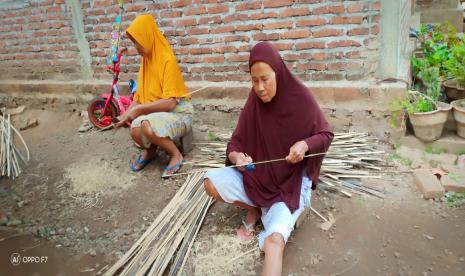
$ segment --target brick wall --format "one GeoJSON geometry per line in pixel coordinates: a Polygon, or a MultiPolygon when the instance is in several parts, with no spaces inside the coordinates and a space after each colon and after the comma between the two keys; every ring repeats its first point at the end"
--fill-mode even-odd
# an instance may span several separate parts
{"type": "MultiPolygon", "coordinates": [[[[217,1],[213,0],[149,1],[125,1],[125,6],[126,10],[123,22],[124,29],[136,15],[144,12],[153,14],[176,53],[186,80],[191,81],[248,81],[248,52],[255,43],[266,40],[276,43],[283,57],[302,80],[350,80],[369,79],[375,77],[379,56],[378,42],[381,1],[371,0],[349,1],[326,0],[217,1]]],[[[64,4],[64,0],[30,1],[29,7],[12,10],[0,10],[0,73],[6,73],[1,78],[9,76],[19,78],[34,78],[46,76],[45,71],[52,72],[79,70],[78,52],[70,25],[70,14],[64,4]]],[[[110,33],[114,19],[119,10],[113,0],[85,0],[81,2],[85,35],[89,44],[95,78],[105,78],[109,76],[104,71],[106,51],[110,44],[110,33]]],[[[123,74],[123,78],[134,77],[138,67],[138,60],[134,47],[130,50],[123,63],[129,74],[123,74]]]]}
{"type": "Polygon", "coordinates": [[[0,6],[0,79],[14,78],[19,79],[57,79],[78,76],[80,71],[78,59],[79,54],[71,24],[71,16],[68,12],[63,0],[46,0],[24,1],[4,1],[0,6]]]}

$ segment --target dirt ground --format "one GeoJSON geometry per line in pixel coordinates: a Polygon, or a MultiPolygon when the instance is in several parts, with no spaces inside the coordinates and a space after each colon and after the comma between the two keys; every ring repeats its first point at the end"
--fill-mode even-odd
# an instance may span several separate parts
{"type": "MultiPolygon", "coordinates": [[[[100,275],[130,248],[131,244],[138,239],[175,193],[185,179],[181,176],[167,180],[160,179],[162,168],[167,162],[167,155],[161,154],[140,173],[129,172],[129,159],[139,151],[130,140],[128,130],[77,133],[82,119],[77,112],[38,109],[28,109],[16,118],[16,122],[28,118],[38,118],[39,126],[22,131],[31,151],[32,159],[23,174],[15,180],[0,179],[0,262],[0,275],[100,275]],[[37,263],[23,263],[13,267],[10,257],[16,252],[22,256],[47,257],[46,263],[42,259],[37,263]]],[[[357,195],[349,199],[337,194],[315,191],[312,196],[312,206],[326,216],[331,213],[336,220],[332,228],[325,232],[318,227],[322,220],[310,213],[302,225],[293,232],[285,251],[283,275],[465,275],[465,207],[449,208],[445,202],[422,199],[412,180],[413,176],[400,165],[391,173],[385,173],[383,179],[370,181],[386,192],[386,199],[357,195]]],[[[236,238],[234,229],[238,227],[245,212],[231,206],[217,203],[210,209],[193,249],[185,275],[255,275],[259,273],[264,256],[258,251],[256,241],[244,245],[236,238]]],[[[206,129],[212,132],[230,131],[230,128],[221,129],[202,126],[201,131],[208,137],[206,129]]],[[[196,154],[196,150],[186,157],[191,158],[196,154]]]]}

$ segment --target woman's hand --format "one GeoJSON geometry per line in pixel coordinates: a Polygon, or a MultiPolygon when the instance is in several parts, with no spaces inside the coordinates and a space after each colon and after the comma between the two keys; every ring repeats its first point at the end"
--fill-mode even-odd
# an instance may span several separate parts
{"type": "Polygon", "coordinates": [[[293,164],[297,163],[303,160],[304,157],[306,152],[309,150],[307,143],[303,141],[298,141],[300,142],[295,143],[290,149],[288,156],[286,156],[286,161],[287,161],[293,164]]]}
{"type": "Polygon", "coordinates": [[[119,128],[125,125],[129,122],[129,123],[139,116],[139,109],[140,105],[132,105],[128,110],[118,117],[117,116],[118,121],[119,122],[115,124],[115,128],[119,128]]]}
{"type": "Polygon", "coordinates": [[[244,153],[240,152],[233,152],[231,153],[230,154],[229,159],[235,164],[240,171],[245,171],[245,166],[248,164],[253,162],[253,160],[251,157],[244,153]]]}

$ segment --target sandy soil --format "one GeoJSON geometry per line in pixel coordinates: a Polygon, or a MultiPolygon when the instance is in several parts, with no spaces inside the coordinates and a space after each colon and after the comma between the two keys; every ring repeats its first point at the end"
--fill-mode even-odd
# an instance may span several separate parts
{"type": "MultiPolygon", "coordinates": [[[[105,266],[112,264],[139,238],[183,182],[183,176],[164,181],[160,177],[162,168],[167,162],[167,155],[161,154],[140,173],[132,173],[129,169],[129,159],[138,152],[129,138],[127,128],[116,131],[77,133],[82,120],[77,111],[70,112],[35,109],[28,109],[14,120],[38,118],[39,126],[23,131],[33,157],[24,173],[16,181],[0,179],[0,220],[6,216],[5,226],[0,226],[0,275],[94,275],[105,270],[105,266]],[[23,256],[48,256],[47,263],[12,265],[10,259],[11,253],[19,253],[23,256]]],[[[410,173],[397,173],[371,183],[385,190],[387,196],[384,200],[368,196],[355,196],[350,199],[334,194],[315,191],[312,197],[312,205],[324,215],[332,214],[337,221],[329,231],[322,231],[318,226],[322,221],[310,213],[301,227],[294,231],[286,247],[283,275],[465,275],[465,207],[449,208],[445,202],[423,200],[414,185],[410,173]]],[[[215,204],[208,213],[188,263],[186,275],[254,275],[260,272],[263,256],[256,248],[256,240],[249,244],[239,243],[234,234],[245,212],[224,204],[215,204]]],[[[221,132],[216,128],[206,128],[210,131],[221,132]]],[[[186,157],[192,158],[196,151],[186,157]]]]}

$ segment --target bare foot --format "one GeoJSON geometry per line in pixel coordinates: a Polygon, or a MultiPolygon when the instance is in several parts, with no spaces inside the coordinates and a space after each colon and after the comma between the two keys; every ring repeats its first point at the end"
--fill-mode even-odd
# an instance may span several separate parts
{"type": "Polygon", "coordinates": [[[255,231],[255,226],[258,220],[260,219],[261,215],[261,210],[258,208],[256,208],[252,210],[248,210],[246,217],[243,221],[243,225],[241,225],[239,229],[236,230],[237,234],[242,240],[246,240],[246,241],[250,240],[254,237],[255,231]]]}

